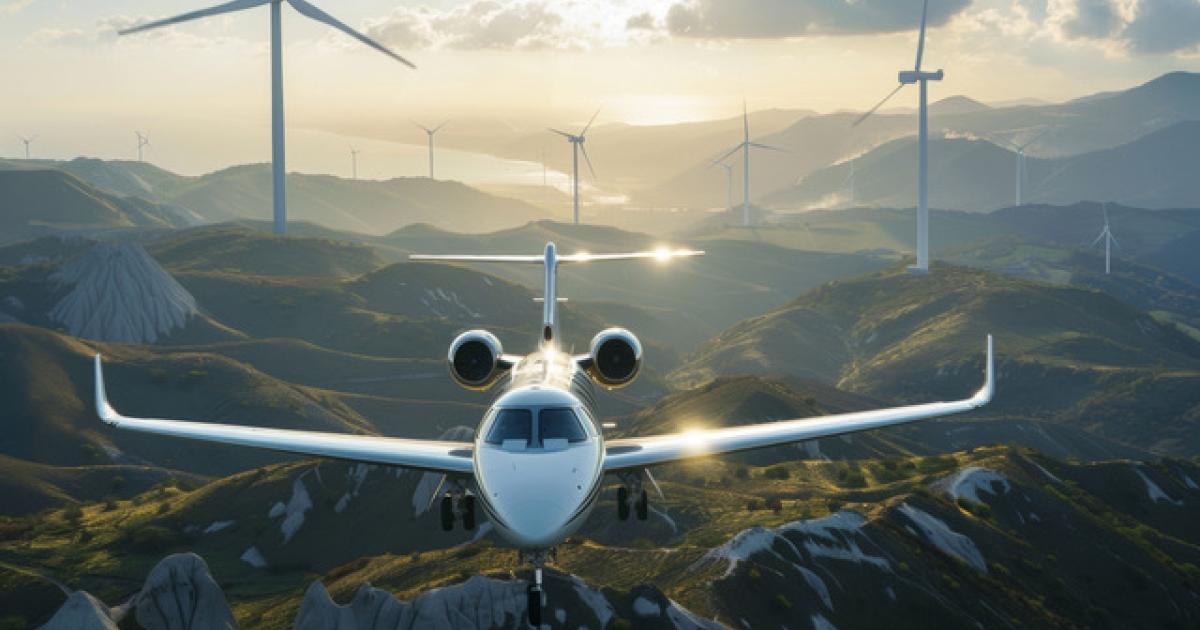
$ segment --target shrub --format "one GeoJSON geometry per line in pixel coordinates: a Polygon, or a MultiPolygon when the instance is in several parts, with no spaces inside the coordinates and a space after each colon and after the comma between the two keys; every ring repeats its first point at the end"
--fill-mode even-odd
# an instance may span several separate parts
{"type": "Polygon", "coordinates": [[[750,473],[749,468],[745,465],[738,465],[735,470],[735,477],[740,480],[746,480],[750,478],[750,473]]]}
{"type": "Polygon", "coordinates": [[[136,530],[129,537],[129,542],[133,550],[144,553],[159,553],[171,547],[175,542],[175,535],[169,530],[163,527],[150,525],[136,530]]]}
{"type": "Polygon", "coordinates": [[[784,611],[789,611],[792,607],[791,602],[781,593],[775,595],[772,601],[774,606],[778,609],[784,611]]]}
{"type": "Polygon", "coordinates": [[[782,500],[778,497],[772,497],[767,499],[765,504],[766,508],[771,510],[778,514],[782,511],[783,507],[782,500]]]}
{"type": "Polygon", "coordinates": [[[764,471],[764,477],[768,479],[779,480],[786,480],[790,478],[790,472],[786,466],[781,465],[777,465],[769,468],[764,471]]]}

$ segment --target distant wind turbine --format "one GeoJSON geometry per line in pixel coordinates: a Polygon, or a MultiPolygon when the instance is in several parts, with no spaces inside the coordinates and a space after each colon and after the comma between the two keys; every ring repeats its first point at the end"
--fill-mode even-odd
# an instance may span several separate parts
{"type": "Polygon", "coordinates": [[[849,206],[852,207],[856,204],[856,166],[857,158],[851,160],[849,166],[850,166],[849,173],[842,185],[845,187],[848,185],[849,191],[849,206]]]}
{"type": "Polygon", "coordinates": [[[305,0],[232,0],[222,4],[151,22],[119,31],[120,36],[188,21],[270,4],[272,102],[272,147],[274,232],[283,235],[286,231],[285,172],[284,128],[281,19],[283,2],[288,3],[301,15],[330,26],[414,69],[415,65],[375,41],[360,33],[305,0]]]}
{"type": "Polygon", "coordinates": [[[139,162],[143,162],[143,149],[151,144],[147,135],[139,131],[135,131],[137,139],[137,153],[139,162]]]}
{"type": "Polygon", "coordinates": [[[24,144],[25,157],[26,161],[31,159],[31,155],[30,146],[34,140],[36,140],[38,136],[35,135],[27,138],[22,136],[17,136],[20,141],[24,144]]]}
{"type": "Polygon", "coordinates": [[[743,151],[743,182],[744,186],[743,207],[743,226],[749,227],[751,223],[750,212],[750,149],[754,148],[785,152],[780,148],[751,141],[748,123],[748,112],[744,101],[743,106],[743,126],[744,132],[743,141],[714,160],[714,162],[722,162],[739,151],[743,151]]]}
{"type": "Polygon", "coordinates": [[[357,156],[360,152],[351,145],[349,148],[352,160],[352,179],[357,180],[357,156]]]}
{"type": "Polygon", "coordinates": [[[1102,208],[1104,219],[1104,226],[1098,237],[1092,242],[1091,247],[1095,247],[1102,239],[1105,243],[1105,274],[1109,275],[1111,271],[1111,247],[1114,243],[1119,247],[1121,246],[1111,231],[1107,211],[1107,203],[1103,203],[1102,208]]]}
{"type": "Polygon", "coordinates": [[[944,71],[925,72],[921,69],[923,58],[927,18],[928,0],[924,0],[917,53],[914,70],[901,70],[898,75],[899,85],[882,100],[854,122],[852,126],[857,126],[877,111],[906,85],[918,83],[920,88],[919,103],[919,143],[918,176],[917,241],[917,263],[909,270],[916,273],[927,273],[929,266],[929,219],[928,196],[928,125],[927,82],[932,81],[941,81],[944,77],[944,71]]]}
{"type": "Polygon", "coordinates": [[[428,141],[429,179],[434,179],[434,136],[440,129],[446,125],[448,120],[431,129],[419,123],[413,123],[427,133],[428,141]]]}
{"type": "Polygon", "coordinates": [[[1015,205],[1018,207],[1023,206],[1025,202],[1024,190],[1027,185],[1028,177],[1026,155],[1026,149],[1033,145],[1052,129],[1046,129],[1034,136],[1033,138],[1022,144],[1018,144],[1009,140],[1000,139],[1014,150],[1016,155],[1016,194],[1015,205]]]}
{"type": "Polygon", "coordinates": [[[727,175],[727,191],[725,208],[727,210],[731,208],[733,203],[732,198],[733,192],[733,165],[723,161],[713,161],[710,168],[719,166],[725,170],[727,175]]]}
{"type": "Polygon", "coordinates": [[[552,128],[548,130],[564,137],[572,145],[573,161],[573,176],[572,180],[573,192],[573,210],[574,224],[578,225],[580,220],[579,175],[579,154],[582,153],[592,177],[596,176],[585,147],[586,135],[599,112],[599,108],[578,134],[573,134],[552,128]]]}

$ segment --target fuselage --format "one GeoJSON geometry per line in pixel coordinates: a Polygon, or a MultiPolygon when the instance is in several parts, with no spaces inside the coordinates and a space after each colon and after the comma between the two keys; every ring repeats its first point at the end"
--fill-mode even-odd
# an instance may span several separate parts
{"type": "Polygon", "coordinates": [[[522,549],[545,549],[553,547],[579,528],[596,503],[603,477],[603,435],[596,415],[592,382],[571,357],[549,345],[517,362],[502,393],[489,408],[476,433],[473,458],[478,499],[500,536],[522,549]]]}

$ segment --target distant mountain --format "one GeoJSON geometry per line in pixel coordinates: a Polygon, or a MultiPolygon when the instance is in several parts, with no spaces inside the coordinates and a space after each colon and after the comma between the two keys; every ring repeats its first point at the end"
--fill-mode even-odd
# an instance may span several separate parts
{"type": "MultiPolygon", "coordinates": [[[[1181,122],[1200,120],[1200,74],[1174,72],[1125,91],[1100,94],[1059,104],[986,107],[951,96],[942,107],[931,107],[930,130],[933,136],[992,138],[1024,143],[1047,130],[1052,130],[1028,150],[1034,157],[1063,157],[1119,147],[1181,122]]],[[[755,141],[787,149],[787,154],[760,150],[752,156],[752,199],[757,202],[794,186],[799,180],[893,141],[916,136],[915,112],[894,113],[880,112],[853,128],[852,124],[859,115],[848,112],[809,116],[776,133],[755,132],[755,141]]],[[[708,167],[715,153],[697,155],[676,174],[633,194],[635,201],[649,205],[717,207],[725,204],[725,173],[708,167]]],[[[1015,168],[1011,163],[1004,172],[1001,164],[990,173],[1000,187],[1007,171],[1011,189],[1015,184],[1015,168]]],[[[905,163],[898,173],[915,183],[915,165],[905,163]]],[[[1095,197],[1086,195],[1074,197],[1053,197],[1056,202],[1070,203],[1095,197]]],[[[905,207],[915,204],[915,194],[903,196],[903,201],[889,205],[905,207]]],[[[734,187],[740,202],[741,168],[734,171],[734,187]]],[[[916,98],[915,91],[902,92],[895,104],[916,98]]],[[[931,160],[941,160],[939,147],[930,150],[931,160]]],[[[824,184],[827,192],[844,181],[824,184]]],[[[962,206],[934,203],[944,208],[962,206]]],[[[989,195],[994,186],[982,189],[989,195]]],[[[740,166],[740,158],[735,157],[733,163],[740,166]]]]}
{"type": "Polygon", "coordinates": [[[986,413],[1010,414],[1075,423],[1105,437],[1164,452],[1191,455],[1200,452],[1191,419],[1200,407],[1200,395],[1189,393],[1200,379],[1200,343],[1171,326],[1099,292],[1047,285],[940,264],[929,276],[912,276],[897,267],[859,279],[831,283],[763,316],[749,319],[716,336],[672,375],[672,383],[700,383],[728,374],[777,374],[817,380],[871,396],[912,402],[965,397],[978,386],[982,373],[982,343],[986,333],[996,335],[1002,394],[986,413]],[[1137,413],[1137,403],[1153,395],[1158,410],[1153,413],[1137,413]]]}
{"type": "MultiPolygon", "coordinates": [[[[459,182],[418,177],[387,180],[352,180],[332,176],[291,173],[287,175],[289,221],[309,221],[331,228],[380,235],[409,224],[424,222],[448,228],[481,232],[511,227],[548,216],[547,211],[519,201],[486,193],[459,182]]],[[[237,166],[197,177],[181,176],[143,162],[111,161],[80,158],[64,162],[39,162],[11,161],[0,163],[0,174],[14,181],[26,178],[35,165],[43,171],[53,168],[74,175],[94,189],[104,191],[102,196],[111,203],[168,217],[173,225],[190,225],[248,219],[270,221],[272,206],[269,164],[237,166]]],[[[44,204],[48,193],[43,189],[24,191],[22,199],[36,198],[44,204]]]]}
{"type": "Polygon", "coordinates": [[[89,233],[108,230],[124,230],[132,228],[168,228],[186,224],[182,217],[170,208],[138,198],[123,197],[106,192],[68,173],[53,168],[31,169],[0,169],[0,243],[8,243],[54,233],[89,233]]]}
{"type": "MultiPolygon", "coordinates": [[[[1122,146],[1065,158],[1049,159],[1027,158],[1024,203],[1068,204],[1083,200],[1108,200],[1145,208],[1200,207],[1200,182],[1189,175],[1193,149],[1200,140],[1200,120],[1178,123],[1122,146]]],[[[797,185],[765,197],[762,203],[778,208],[832,207],[858,205],[889,207],[910,207],[916,198],[915,168],[917,149],[915,137],[892,141],[854,160],[814,172],[797,185]]],[[[930,200],[934,207],[983,212],[1015,204],[1016,153],[989,141],[964,138],[937,138],[930,142],[930,200]]]]}

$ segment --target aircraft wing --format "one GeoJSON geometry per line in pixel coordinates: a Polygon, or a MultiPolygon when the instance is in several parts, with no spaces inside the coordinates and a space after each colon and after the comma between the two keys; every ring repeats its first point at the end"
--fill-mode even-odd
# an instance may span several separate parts
{"type": "Polygon", "coordinates": [[[756,449],[882,428],[969,411],[984,406],[992,400],[995,388],[993,344],[990,334],[987,339],[986,377],[983,387],[971,398],[949,402],[939,402],[886,409],[789,420],[760,424],[638,438],[615,439],[607,442],[604,463],[605,472],[639,468],[699,457],[756,449]]]}
{"type": "Polygon", "coordinates": [[[161,435],[259,448],[269,450],[448,473],[473,474],[472,445],[461,442],[404,439],[375,436],[328,433],[160,419],[122,417],[108,402],[103,379],[101,355],[97,354],[95,360],[96,411],[102,421],[115,428],[161,435]]]}

